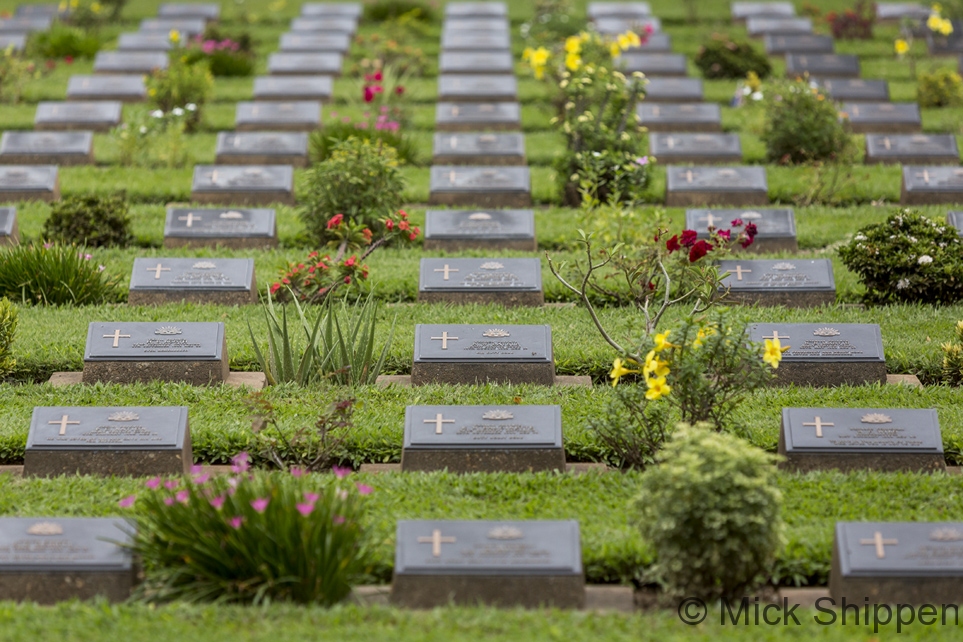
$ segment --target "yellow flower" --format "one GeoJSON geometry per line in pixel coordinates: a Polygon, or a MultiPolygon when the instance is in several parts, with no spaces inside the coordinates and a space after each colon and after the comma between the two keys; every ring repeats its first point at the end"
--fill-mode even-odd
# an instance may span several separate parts
{"type": "Polygon", "coordinates": [[[534,49],[530,47],[526,47],[522,53],[522,60],[527,62],[530,61],[531,57],[534,52],[534,49]]]}
{"type": "Polygon", "coordinates": [[[148,94],[152,97],[156,96],[157,92],[157,90],[153,88],[151,88],[148,92],[148,94]]]}
{"type": "Polygon", "coordinates": [[[580,68],[582,64],[582,60],[580,56],[576,53],[569,53],[566,55],[565,64],[566,68],[572,71],[576,71],[580,68]]]}
{"type": "Polygon", "coordinates": [[[609,51],[612,58],[617,58],[621,54],[622,50],[618,42],[612,42],[609,46],[609,51]]]}
{"type": "Polygon", "coordinates": [[[773,369],[777,369],[782,358],[782,353],[789,349],[791,347],[789,346],[782,347],[779,338],[774,339],[766,339],[763,358],[763,361],[771,365],[773,369]]]}
{"type": "Polygon", "coordinates": [[[931,7],[931,10],[935,13],[939,14],[942,10],[942,5],[938,3],[934,3],[931,7]]]}
{"type": "Polygon", "coordinates": [[[616,358],[613,362],[613,368],[609,375],[612,380],[613,387],[617,385],[621,377],[622,377],[628,374],[636,374],[640,371],[626,368],[623,364],[629,363],[627,361],[623,362],[622,358],[616,358]]]}
{"type": "Polygon", "coordinates": [[[673,344],[667,341],[667,339],[671,331],[672,330],[668,330],[663,333],[660,333],[655,336],[654,341],[655,343],[654,352],[658,353],[667,348],[672,347],[677,347],[673,344]]]}
{"type": "Polygon", "coordinates": [[[623,50],[627,50],[630,46],[629,38],[627,34],[621,34],[617,36],[616,42],[619,48],[623,50]]]}
{"type": "Polygon", "coordinates": [[[169,33],[169,39],[172,43],[176,43],[180,42],[181,38],[180,32],[176,29],[171,29],[169,33]]]}
{"type": "Polygon", "coordinates": [[[583,41],[577,36],[571,36],[566,39],[564,47],[566,53],[571,54],[579,54],[581,51],[581,46],[583,41]]]}
{"type": "Polygon", "coordinates": [[[942,19],[938,13],[934,13],[929,16],[926,24],[928,28],[932,31],[939,31],[942,21],[942,19]]]}
{"type": "Polygon", "coordinates": [[[92,12],[94,13],[98,13],[100,12],[102,7],[99,3],[95,2],[93,3],[92,3],[90,7],[92,12]]]}
{"type": "Polygon", "coordinates": [[[544,47],[540,47],[537,49],[532,51],[530,61],[533,66],[543,66],[547,64],[550,54],[549,50],[544,47]]]}
{"type": "Polygon", "coordinates": [[[641,40],[639,36],[636,32],[632,31],[627,31],[624,35],[627,39],[630,47],[637,47],[641,46],[641,40]]]}
{"type": "Polygon", "coordinates": [[[910,47],[906,40],[902,39],[897,39],[894,44],[894,49],[896,54],[901,56],[909,51],[910,47]]]}
{"type": "Polygon", "coordinates": [[[761,87],[761,80],[757,73],[753,71],[747,73],[745,82],[746,86],[750,88],[752,92],[760,91],[759,90],[761,87]]]}
{"type": "Polygon", "coordinates": [[[648,353],[643,369],[643,373],[647,379],[652,375],[658,378],[663,378],[668,375],[670,371],[668,362],[664,360],[657,358],[654,350],[648,353]]]}
{"type": "Polygon", "coordinates": [[[692,347],[696,349],[700,348],[707,337],[711,336],[716,332],[710,327],[706,327],[704,328],[700,328],[697,333],[697,337],[693,340],[692,347]]]}
{"type": "Polygon", "coordinates": [[[953,27],[952,22],[948,19],[943,19],[938,30],[941,35],[947,36],[953,33],[953,27]]]}
{"type": "Polygon", "coordinates": [[[79,5],[79,0],[70,0],[70,8],[76,9],[79,5]]]}
{"type": "Polygon", "coordinates": [[[666,381],[664,377],[658,377],[660,378],[649,379],[647,380],[648,390],[646,394],[646,399],[654,401],[671,393],[671,386],[667,385],[666,381]]]}

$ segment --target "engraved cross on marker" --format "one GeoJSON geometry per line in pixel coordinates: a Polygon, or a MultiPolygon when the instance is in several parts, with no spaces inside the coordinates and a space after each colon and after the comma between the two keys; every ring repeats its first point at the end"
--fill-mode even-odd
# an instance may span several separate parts
{"type": "Polygon", "coordinates": [[[885,137],[883,140],[883,145],[886,150],[890,150],[891,148],[891,143],[889,138],[885,137]]]}
{"type": "Polygon", "coordinates": [[[805,422],[801,424],[804,426],[811,426],[816,428],[816,438],[822,438],[823,436],[822,427],[834,427],[834,423],[823,422],[819,416],[815,416],[814,422],[805,422]]]}
{"type": "Polygon", "coordinates": [[[918,178],[922,178],[925,184],[929,184],[930,177],[929,176],[928,170],[923,170],[923,172],[921,173],[917,173],[914,175],[918,178]]]}
{"type": "Polygon", "coordinates": [[[76,421],[68,421],[70,415],[64,414],[60,421],[47,421],[48,424],[56,425],[60,425],[59,435],[65,435],[67,425],[78,425],[82,422],[76,421]]]}
{"type": "Polygon", "coordinates": [[[161,271],[171,271],[171,268],[162,267],[162,265],[160,262],[154,267],[150,267],[145,270],[154,272],[154,276],[155,280],[159,280],[161,276],[161,271]]]}
{"type": "Polygon", "coordinates": [[[698,220],[707,222],[707,227],[715,227],[715,220],[724,220],[715,216],[710,212],[707,216],[699,219],[698,220]]]}
{"type": "Polygon", "coordinates": [[[444,543],[456,543],[456,538],[451,536],[443,537],[439,529],[434,529],[430,537],[418,537],[417,542],[420,543],[428,543],[432,544],[432,555],[435,557],[440,557],[441,553],[441,545],[444,543]]]}
{"type": "Polygon", "coordinates": [[[443,419],[443,413],[437,413],[435,419],[429,419],[423,420],[423,423],[430,424],[435,424],[435,434],[443,434],[442,424],[447,423],[455,423],[455,420],[451,420],[443,419]]]}
{"type": "Polygon", "coordinates": [[[449,183],[451,184],[455,184],[457,175],[457,173],[455,170],[451,170],[449,174],[449,183]]]}
{"type": "Polygon", "coordinates": [[[187,216],[178,217],[178,220],[186,221],[186,227],[192,227],[192,223],[196,220],[197,221],[201,221],[203,217],[196,216],[193,212],[189,212],[187,216]]]}
{"type": "Polygon", "coordinates": [[[102,335],[102,338],[112,338],[113,342],[112,347],[116,348],[119,347],[119,338],[130,338],[131,335],[124,335],[120,334],[121,330],[119,329],[115,329],[114,333],[109,335],[102,335]]]}
{"type": "Polygon", "coordinates": [[[449,337],[447,331],[443,331],[442,336],[438,337],[430,337],[431,340],[438,340],[442,341],[442,350],[447,350],[447,342],[450,340],[454,341],[459,339],[456,337],[449,337]]]}
{"type": "Polygon", "coordinates": [[[876,549],[876,555],[878,559],[885,559],[885,545],[897,545],[899,540],[893,539],[884,539],[880,531],[876,531],[872,539],[860,539],[860,545],[874,545],[876,549]]]}
{"type": "Polygon", "coordinates": [[[685,174],[684,174],[687,183],[692,183],[694,178],[698,174],[694,174],[691,170],[686,170],[685,174]]]}
{"type": "Polygon", "coordinates": [[[736,273],[738,282],[743,280],[743,273],[751,273],[753,270],[748,270],[741,267],[741,265],[737,265],[733,271],[736,273]]]}
{"type": "Polygon", "coordinates": [[[448,264],[445,264],[443,269],[433,269],[434,272],[443,272],[443,280],[448,281],[450,272],[454,272],[461,271],[458,269],[450,268],[448,264]]]}
{"type": "Polygon", "coordinates": [[[777,330],[774,330],[772,336],[763,336],[763,339],[769,339],[774,341],[781,339],[788,339],[791,337],[787,335],[785,336],[779,335],[777,330]]]}
{"type": "Polygon", "coordinates": [[[458,140],[456,136],[452,136],[450,139],[450,146],[453,150],[457,148],[458,140]]]}
{"type": "Polygon", "coordinates": [[[666,139],[666,144],[669,149],[674,149],[675,143],[675,139],[671,136],[666,139]]]}

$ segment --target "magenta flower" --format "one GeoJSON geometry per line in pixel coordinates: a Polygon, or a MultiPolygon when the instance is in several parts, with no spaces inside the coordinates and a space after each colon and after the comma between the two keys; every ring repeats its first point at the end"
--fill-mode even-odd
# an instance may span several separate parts
{"type": "Polygon", "coordinates": [[[304,492],[304,497],[305,501],[313,504],[319,499],[319,495],[315,493],[304,492]]]}
{"type": "Polygon", "coordinates": [[[164,483],[164,487],[169,490],[172,490],[178,487],[178,482],[175,480],[169,480],[165,482],[164,483]]]}
{"type": "Polygon", "coordinates": [[[266,509],[270,501],[269,498],[259,498],[249,502],[254,510],[259,513],[263,513],[266,509]]]}
{"type": "Polygon", "coordinates": [[[305,475],[306,471],[299,467],[292,467],[290,472],[293,477],[299,478],[305,475]]]}
{"type": "Polygon", "coordinates": [[[210,474],[202,474],[194,477],[193,479],[194,483],[199,484],[203,484],[207,482],[210,478],[210,474]]]}
{"type": "Polygon", "coordinates": [[[119,501],[118,504],[120,508],[127,508],[133,505],[136,500],[136,495],[131,495],[124,498],[119,501]]]}
{"type": "Polygon", "coordinates": [[[206,54],[210,54],[214,52],[217,45],[216,41],[210,40],[204,41],[201,47],[202,51],[206,54]]]}
{"type": "Polygon", "coordinates": [[[338,479],[342,479],[351,473],[351,469],[347,467],[333,466],[332,471],[338,479]]]}
{"type": "Polygon", "coordinates": [[[145,482],[145,486],[149,489],[153,490],[158,488],[161,483],[161,479],[158,477],[154,477],[145,482]]]}
{"type": "Polygon", "coordinates": [[[338,117],[338,113],[337,112],[332,110],[332,111],[329,112],[329,118],[336,118],[338,117]]]}
{"type": "Polygon", "coordinates": [[[297,503],[296,508],[302,516],[307,517],[314,509],[314,503],[297,503]]]}
{"type": "Polygon", "coordinates": [[[239,529],[245,520],[246,519],[240,516],[236,516],[228,520],[229,525],[236,530],[239,529]]]}
{"type": "Polygon", "coordinates": [[[242,451],[232,458],[232,472],[237,473],[242,473],[247,471],[250,467],[249,460],[249,456],[247,452],[242,451]]]}
{"type": "Polygon", "coordinates": [[[372,493],[374,489],[370,486],[361,483],[357,483],[356,486],[360,495],[368,495],[372,493]]]}
{"type": "Polygon", "coordinates": [[[180,491],[176,494],[176,498],[178,502],[183,503],[187,503],[191,494],[186,489],[180,491]]]}
{"type": "Polygon", "coordinates": [[[210,505],[216,509],[216,510],[220,510],[225,502],[226,498],[225,496],[218,496],[220,497],[213,498],[209,500],[210,505]]]}
{"type": "Polygon", "coordinates": [[[172,506],[175,502],[175,500],[171,497],[165,497],[164,500],[165,505],[170,506],[172,506]]]}
{"type": "Polygon", "coordinates": [[[644,166],[648,165],[649,161],[648,157],[638,157],[635,162],[640,166],[644,166]]]}
{"type": "Polygon", "coordinates": [[[718,236],[728,241],[731,239],[731,231],[729,230],[720,230],[722,231],[717,231],[718,236]]]}
{"type": "Polygon", "coordinates": [[[731,226],[734,227],[741,227],[744,223],[742,219],[738,218],[735,219],[731,221],[731,226]]]}
{"type": "Polygon", "coordinates": [[[335,515],[333,518],[333,523],[336,525],[340,525],[345,523],[345,517],[339,515],[335,515]]]}
{"type": "Polygon", "coordinates": [[[369,86],[365,86],[363,90],[363,98],[366,103],[370,103],[374,100],[375,94],[374,90],[369,86]]]}
{"type": "Polygon", "coordinates": [[[196,465],[196,464],[191,466],[190,471],[191,475],[197,475],[202,473],[204,468],[200,465],[196,465]]]}
{"type": "Polygon", "coordinates": [[[51,242],[47,242],[43,244],[43,248],[46,249],[50,249],[53,245],[53,243],[51,242]]]}

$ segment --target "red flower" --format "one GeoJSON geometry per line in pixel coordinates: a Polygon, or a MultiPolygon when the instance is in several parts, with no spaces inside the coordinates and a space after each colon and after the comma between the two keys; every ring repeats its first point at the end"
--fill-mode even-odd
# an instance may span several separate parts
{"type": "Polygon", "coordinates": [[[405,91],[404,87],[399,85],[395,89],[395,93],[398,95],[402,95],[405,91]]]}
{"type": "Polygon", "coordinates": [[[344,261],[344,266],[347,267],[353,267],[356,263],[357,258],[354,255],[344,261]]]}
{"type": "Polygon", "coordinates": [[[67,64],[72,64],[74,60],[73,56],[69,55],[68,55],[64,57],[64,62],[67,64]]]}
{"type": "Polygon", "coordinates": [[[696,243],[697,237],[697,232],[693,230],[684,230],[681,237],[681,242],[682,246],[687,247],[692,247],[696,243]]]}
{"type": "Polygon", "coordinates": [[[369,228],[365,228],[361,231],[367,243],[370,243],[372,239],[372,233],[370,229],[369,228]]]}
{"type": "Polygon", "coordinates": [[[383,75],[381,71],[380,70],[373,75],[373,80],[380,82],[383,80],[383,75]]]}
{"type": "Polygon", "coordinates": [[[743,249],[747,248],[753,243],[753,239],[747,237],[746,239],[741,242],[741,246],[743,249]]]}
{"type": "Polygon", "coordinates": [[[717,233],[719,237],[724,239],[727,241],[729,241],[731,237],[731,231],[729,230],[721,230],[717,232],[717,233]]]}
{"type": "Polygon", "coordinates": [[[399,210],[398,212],[401,218],[403,219],[407,219],[408,217],[408,215],[406,211],[404,210],[399,210]]]}
{"type": "Polygon", "coordinates": [[[414,241],[417,237],[417,233],[413,232],[412,231],[409,235],[409,240],[414,241]]]}
{"type": "Polygon", "coordinates": [[[394,221],[390,218],[385,221],[385,225],[387,229],[388,230],[392,230],[394,226],[394,221]]]}
{"type": "Polygon", "coordinates": [[[700,240],[695,243],[692,246],[689,253],[689,258],[690,262],[694,262],[704,257],[712,249],[712,245],[704,240],[700,240]]]}
{"type": "Polygon", "coordinates": [[[273,295],[274,294],[281,288],[281,284],[279,283],[273,283],[270,289],[270,293],[273,295]]]}
{"type": "Polygon", "coordinates": [[[346,284],[350,284],[351,282],[351,277],[350,275],[344,277],[344,283],[346,284]]]}
{"type": "Polygon", "coordinates": [[[365,86],[363,92],[363,97],[365,102],[368,103],[374,101],[375,93],[370,86],[365,86]]]}
{"type": "Polygon", "coordinates": [[[731,226],[734,227],[741,227],[744,223],[742,219],[741,218],[737,218],[731,221],[731,226]]]}
{"type": "Polygon", "coordinates": [[[343,218],[343,214],[337,214],[328,221],[327,225],[327,229],[331,229],[338,226],[342,224],[343,218]]]}
{"type": "Polygon", "coordinates": [[[409,229],[409,225],[408,221],[404,220],[402,220],[398,225],[399,229],[403,231],[405,231],[409,229]]]}
{"type": "Polygon", "coordinates": [[[383,87],[380,85],[376,85],[372,88],[375,94],[379,94],[383,92],[383,87]]]}
{"type": "Polygon", "coordinates": [[[746,235],[751,239],[754,238],[757,233],[757,227],[754,223],[750,223],[746,225],[745,230],[746,235]]]}
{"type": "Polygon", "coordinates": [[[666,243],[666,248],[670,254],[675,251],[680,250],[680,245],[678,241],[678,235],[673,235],[666,243]]]}

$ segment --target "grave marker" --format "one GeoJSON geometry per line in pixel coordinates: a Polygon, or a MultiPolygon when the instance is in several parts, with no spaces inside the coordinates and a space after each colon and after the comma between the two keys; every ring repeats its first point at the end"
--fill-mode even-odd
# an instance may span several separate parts
{"type": "Polygon", "coordinates": [[[119,34],[118,39],[117,51],[128,52],[166,52],[173,48],[173,43],[170,41],[169,34],[159,33],[153,33],[135,32],[133,33],[123,33],[119,34]]]}
{"type": "Polygon", "coordinates": [[[860,66],[858,57],[854,55],[832,54],[788,53],[785,56],[787,76],[802,76],[806,74],[823,78],[857,78],[860,74],[860,66]]]}
{"type": "Polygon", "coordinates": [[[881,134],[902,133],[919,133],[922,127],[920,111],[918,103],[885,103],[847,103],[842,106],[842,114],[848,119],[851,130],[855,133],[877,133],[881,134]]]}
{"type": "Polygon", "coordinates": [[[590,20],[609,18],[622,19],[644,18],[652,15],[651,7],[648,2],[590,2],[587,7],[587,15],[590,20]]]}
{"type": "Polygon", "coordinates": [[[517,96],[517,82],[514,75],[506,74],[441,74],[438,78],[438,101],[452,101],[490,103],[504,101],[515,101],[517,96]]]}
{"type": "Polygon", "coordinates": [[[24,477],[53,477],[69,475],[143,476],[150,475],[181,475],[189,473],[193,460],[187,407],[34,407],[24,457],[24,477]]]}
{"type": "Polygon", "coordinates": [[[140,24],[139,31],[144,33],[159,32],[169,37],[170,31],[175,30],[179,32],[183,41],[199,35],[203,34],[206,28],[206,20],[198,18],[144,18],[140,24]]]}
{"type": "Polygon", "coordinates": [[[440,165],[466,164],[471,165],[525,165],[525,141],[522,133],[506,133],[502,134],[486,133],[435,133],[433,143],[433,164],[440,165]]]}
{"type": "Polygon", "coordinates": [[[796,15],[794,5],[790,2],[731,2],[731,14],[733,21],[739,22],[743,22],[750,18],[757,18],[761,17],[772,18],[790,18],[796,15]]]}
{"type": "Polygon", "coordinates": [[[95,73],[104,74],[150,74],[156,70],[167,70],[169,63],[169,57],[166,52],[101,51],[96,54],[93,69],[95,73]]]}
{"type": "Polygon", "coordinates": [[[685,55],[668,53],[638,53],[633,50],[620,55],[616,62],[620,69],[626,73],[641,72],[648,77],[683,77],[687,75],[687,63],[685,55]]]}
{"type": "Polygon", "coordinates": [[[0,163],[18,165],[34,165],[53,164],[63,166],[93,164],[93,132],[28,132],[6,131],[0,138],[0,163]]]}
{"type": "Polygon", "coordinates": [[[59,200],[60,196],[59,175],[58,167],[53,165],[0,166],[0,202],[12,202],[34,200],[49,202],[59,200]]]}
{"type": "Polygon", "coordinates": [[[935,204],[963,202],[963,169],[958,167],[942,166],[928,166],[910,165],[902,167],[902,175],[901,204],[935,204]]]}
{"type": "Polygon", "coordinates": [[[258,132],[219,132],[217,138],[215,163],[219,165],[259,165],[282,164],[303,167],[308,163],[308,133],[258,132]]]}
{"type": "Polygon", "coordinates": [[[830,36],[811,34],[799,34],[795,35],[765,35],[764,40],[765,51],[770,56],[783,56],[787,54],[829,54],[834,53],[834,39],[830,36]]]}
{"type": "Polygon", "coordinates": [[[220,14],[220,5],[215,3],[165,3],[160,5],[158,12],[159,18],[199,18],[208,21],[218,21],[220,14]]]}
{"type": "Polygon", "coordinates": [[[430,190],[429,205],[459,205],[481,207],[529,207],[531,203],[531,185],[529,168],[525,166],[498,167],[472,166],[435,165],[430,168],[430,190]]]}
{"type": "Polygon", "coordinates": [[[903,3],[875,2],[876,20],[877,23],[901,22],[903,19],[908,20],[923,21],[927,20],[931,12],[930,8],[916,3],[903,3]]]}
{"type": "Polygon", "coordinates": [[[488,130],[495,131],[509,131],[521,129],[520,107],[517,102],[474,103],[458,102],[437,102],[436,107],[436,131],[466,131],[471,132],[488,130]]]}
{"type": "Polygon", "coordinates": [[[702,80],[697,78],[651,78],[646,86],[646,95],[644,103],[672,103],[701,102],[704,96],[702,80]]]}
{"type": "Polygon", "coordinates": [[[66,13],[66,10],[61,9],[59,3],[43,3],[41,4],[24,4],[18,5],[14,13],[15,17],[46,17],[57,18],[66,13]]]}
{"type": "Polygon", "coordinates": [[[561,608],[579,608],[584,604],[585,594],[579,527],[576,521],[414,521],[398,520],[394,572],[390,600],[395,605],[412,608],[432,608],[454,604],[536,608],[546,606],[561,608]]]}
{"type": "Polygon", "coordinates": [[[276,215],[273,209],[190,209],[167,207],[164,231],[164,248],[189,247],[215,247],[220,246],[232,249],[240,249],[274,247],[277,245],[276,215]]]}
{"type": "Polygon", "coordinates": [[[753,304],[770,306],[779,305],[791,308],[806,308],[835,303],[836,293],[831,260],[827,259],[794,260],[726,260],[718,262],[720,274],[729,274],[720,281],[720,292],[729,292],[725,299],[726,303],[753,304]]]}
{"type": "Polygon", "coordinates": [[[630,52],[661,53],[672,53],[672,43],[671,36],[663,32],[650,33],[647,38],[639,46],[630,48],[630,52]]]}
{"type": "Polygon", "coordinates": [[[493,51],[483,52],[448,52],[442,51],[439,57],[439,74],[511,74],[514,70],[514,59],[509,51],[502,52],[493,51]]]}
{"type": "Polygon", "coordinates": [[[34,129],[38,131],[91,131],[106,132],[121,123],[122,103],[114,101],[95,101],[93,102],[42,102],[38,103],[34,121],[34,129]]]}
{"type": "Polygon", "coordinates": [[[283,52],[332,52],[345,55],[350,47],[350,36],[345,33],[283,33],[280,38],[279,50],[283,52]]]}
{"type": "Polygon", "coordinates": [[[12,49],[13,53],[19,53],[23,51],[26,45],[27,36],[24,34],[4,34],[0,35],[0,50],[12,49]]]}
{"type": "Polygon", "coordinates": [[[52,24],[53,20],[52,16],[23,16],[0,19],[0,33],[9,34],[9,33],[20,34],[27,34],[37,32],[45,32],[49,30],[52,24]]]}
{"type": "Polygon", "coordinates": [[[342,63],[342,55],[335,53],[275,53],[269,55],[267,67],[270,75],[317,75],[340,76],[342,63]]]}
{"type": "Polygon", "coordinates": [[[660,19],[653,16],[647,17],[637,17],[628,19],[616,18],[600,18],[593,21],[596,31],[605,36],[616,36],[627,31],[633,31],[640,35],[648,31],[652,33],[657,33],[661,31],[662,24],[660,19]]]}
{"type": "Polygon", "coordinates": [[[295,205],[293,178],[293,168],[288,165],[267,165],[242,167],[226,165],[196,165],[194,168],[191,197],[193,202],[209,204],[227,204],[258,205],[276,203],[295,205]]]}
{"type": "Polygon", "coordinates": [[[889,90],[887,81],[881,80],[841,79],[821,79],[817,81],[829,97],[840,102],[849,103],[865,102],[874,103],[889,101],[889,90]]]}
{"type": "MultiPolygon", "coordinates": [[[[697,231],[699,239],[709,239],[708,229],[710,225],[720,230],[729,230],[734,238],[745,226],[733,228],[731,222],[740,218],[744,224],[753,223],[757,228],[757,233],[752,244],[745,250],[749,252],[777,252],[782,251],[795,252],[798,248],[793,209],[748,209],[687,209],[685,214],[686,228],[697,231]]],[[[734,251],[742,251],[741,245],[735,244],[734,251]]]]}
{"type": "Polygon", "coordinates": [[[353,36],[357,28],[357,21],[353,19],[333,16],[334,17],[303,17],[292,19],[290,26],[290,31],[300,33],[343,33],[353,36]]]}
{"type": "Polygon", "coordinates": [[[191,322],[168,324],[156,322],[119,322],[109,323],[95,322],[89,324],[84,357],[83,383],[107,382],[112,383],[127,383],[155,381],[184,382],[194,385],[206,385],[223,382],[227,378],[229,370],[224,324],[191,322]]]}
{"type": "Polygon", "coordinates": [[[865,164],[898,164],[927,165],[936,164],[959,165],[960,157],[955,135],[949,134],[914,134],[910,135],[869,134],[865,135],[865,164]]]}
{"type": "Polygon", "coordinates": [[[406,411],[401,467],[403,471],[422,471],[445,470],[460,473],[485,472],[524,472],[565,470],[565,457],[562,441],[561,412],[559,406],[531,406],[511,405],[506,407],[492,406],[407,406],[406,411]]]}
{"type": "Polygon", "coordinates": [[[886,382],[886,367],[879,325],[873,324],[793,324],[758,323],[749,325],[750,340],[762,343],[764,339],[778,337],[783,347],[790,346],[784,354],[776,372],[776,385],[792,383],[801,386],[824,387],[886,382]]]}
{"type": "Polygon", "coordinates": [[[508,33],[492,32],[483,32],[463,34],[456,31],[447,31],[442,34],[441,47],[443,52],[450,51],[483,51],[494,52],[510,49],[510,37],[508,33]]]}
{"type": "Polygon", "coordinates": [[[329,76],[259,76],[254,79],[253,96],[256,102],[272,101],[293,102],[303,101],[312,102],[316,105],[330,100],[333,90],[333,78],[329,76]]]}
{"type": "Polygon", "coordinates": [[[535,251],[537,247],[534,228],[534,216],[532,210],[435,210],[429,209],[426,213],[424,235],[424,249],[452,251],[467,249],[502,249],[528,251],[535,251]]]}
{"type": "Polygon", "coordinates": [[[236,108],[235,131],[312,131],[321,125],[321,106],[318,102],[308,101],[267,102],[258,101],[254,102],[238,102],[236,108]]]}
{"type": "Polygon", "coordinates": [[[756,166],[725,167],[697,166],[691,167],[673,166],[666,167],[667,182],[666,195],[666,205],[672,207],[715,204],[740,206],[768,204],[768,188],[765,168],[756,166]]]}
{"type": "Polygon", "coordinates": [[[505,19],[497,18],[467,18],[463,19],[449,19],[444,22],[442,29],[442,36],[449,35],[463,37],[472,34],[478,34],[493,35],[498,34],[509,35],[509,27],[508,23],[505,19]]]}
{"type": "Polygon", "coordinates": [[[636,110],[642,124],[651,132],[721,132],[721,113],[720,106],[716,103],[674,103],[652,104],[646,100],[638,105],[636,110]]]}
{"type": "Polygon", "coordinates": [[[418,294],[418,301],[429,302],[447,302],[459,304],[485,303],[497,303],[504,306],[540,306],[544,304],[540,260],[536,258],[493,259],[475,258],[422,258],[420,262],[420,274],[418,294]]]}
{"type": "Polygon", "coordinates": [[[656,156],[661,163],[714,163],[729,164],[742,162],[742,152],[739,134],[677,133],[654,133],[649,135],[649,154],[656,156]]]}
{"type": "Polygon", "coordinates": [[[507,5],[502,2],[452,2],[445,5],[445,17],[446,21],[452,18],[496,18],[507,19],[507,5]]]}
{"type": "Polygon", "coordinates": [[[115,75],[100,74],[89,76],[71,76],[68,82],[66,96],[68,101],[86,101],[99,100],[129,102],[141,102],[146,100],[147,94],[143,76],[139,75],[115,75]]]}
{"type": "Polygon", "coordinates": [[[959,211],[950,211],[947,215],[947,220],[948,224],[954,227],[959,231],[961,236],[963,236],[963,212],[959,211]]]}
{"type": "Polygon", "coordinates": [[[460,384],[509,383],[533,383],[553,386],[555,378],[550,325],[434,325],[416,324],[414,360],[411,376],[412,386],[434,383],[460,384]]]}
{"type": "Polygon", "coordinates": [[[360,19],[362,14],[362,7],[361,3],[326,3],[306,3],[301,6],[301,16],[308,17],[322,16],[334,16],[356,20],[360,19]]]}
{"type": "Polygon", "coordinates": [[[19,242],[19,232],[15,207],[0,207],[0,246],[5,245],[17,245],[19,242]]]}
{"type": "Polygon", "coordinates": [[[156,305],[182,302],[202,304],[239,305],[256,303],[258,299],[253,259],[197,258],[135,258],[130,282],[128,304],[133,305],[156,305]]]}
{"type": "Polygon", "coordinates": [[[769,35],[782,35],[811,34],[813,29],[812,20],[808,18],[748,17],[746,21],[746,27],[748,34],[752,37],[759,37],[769,35]]]}

